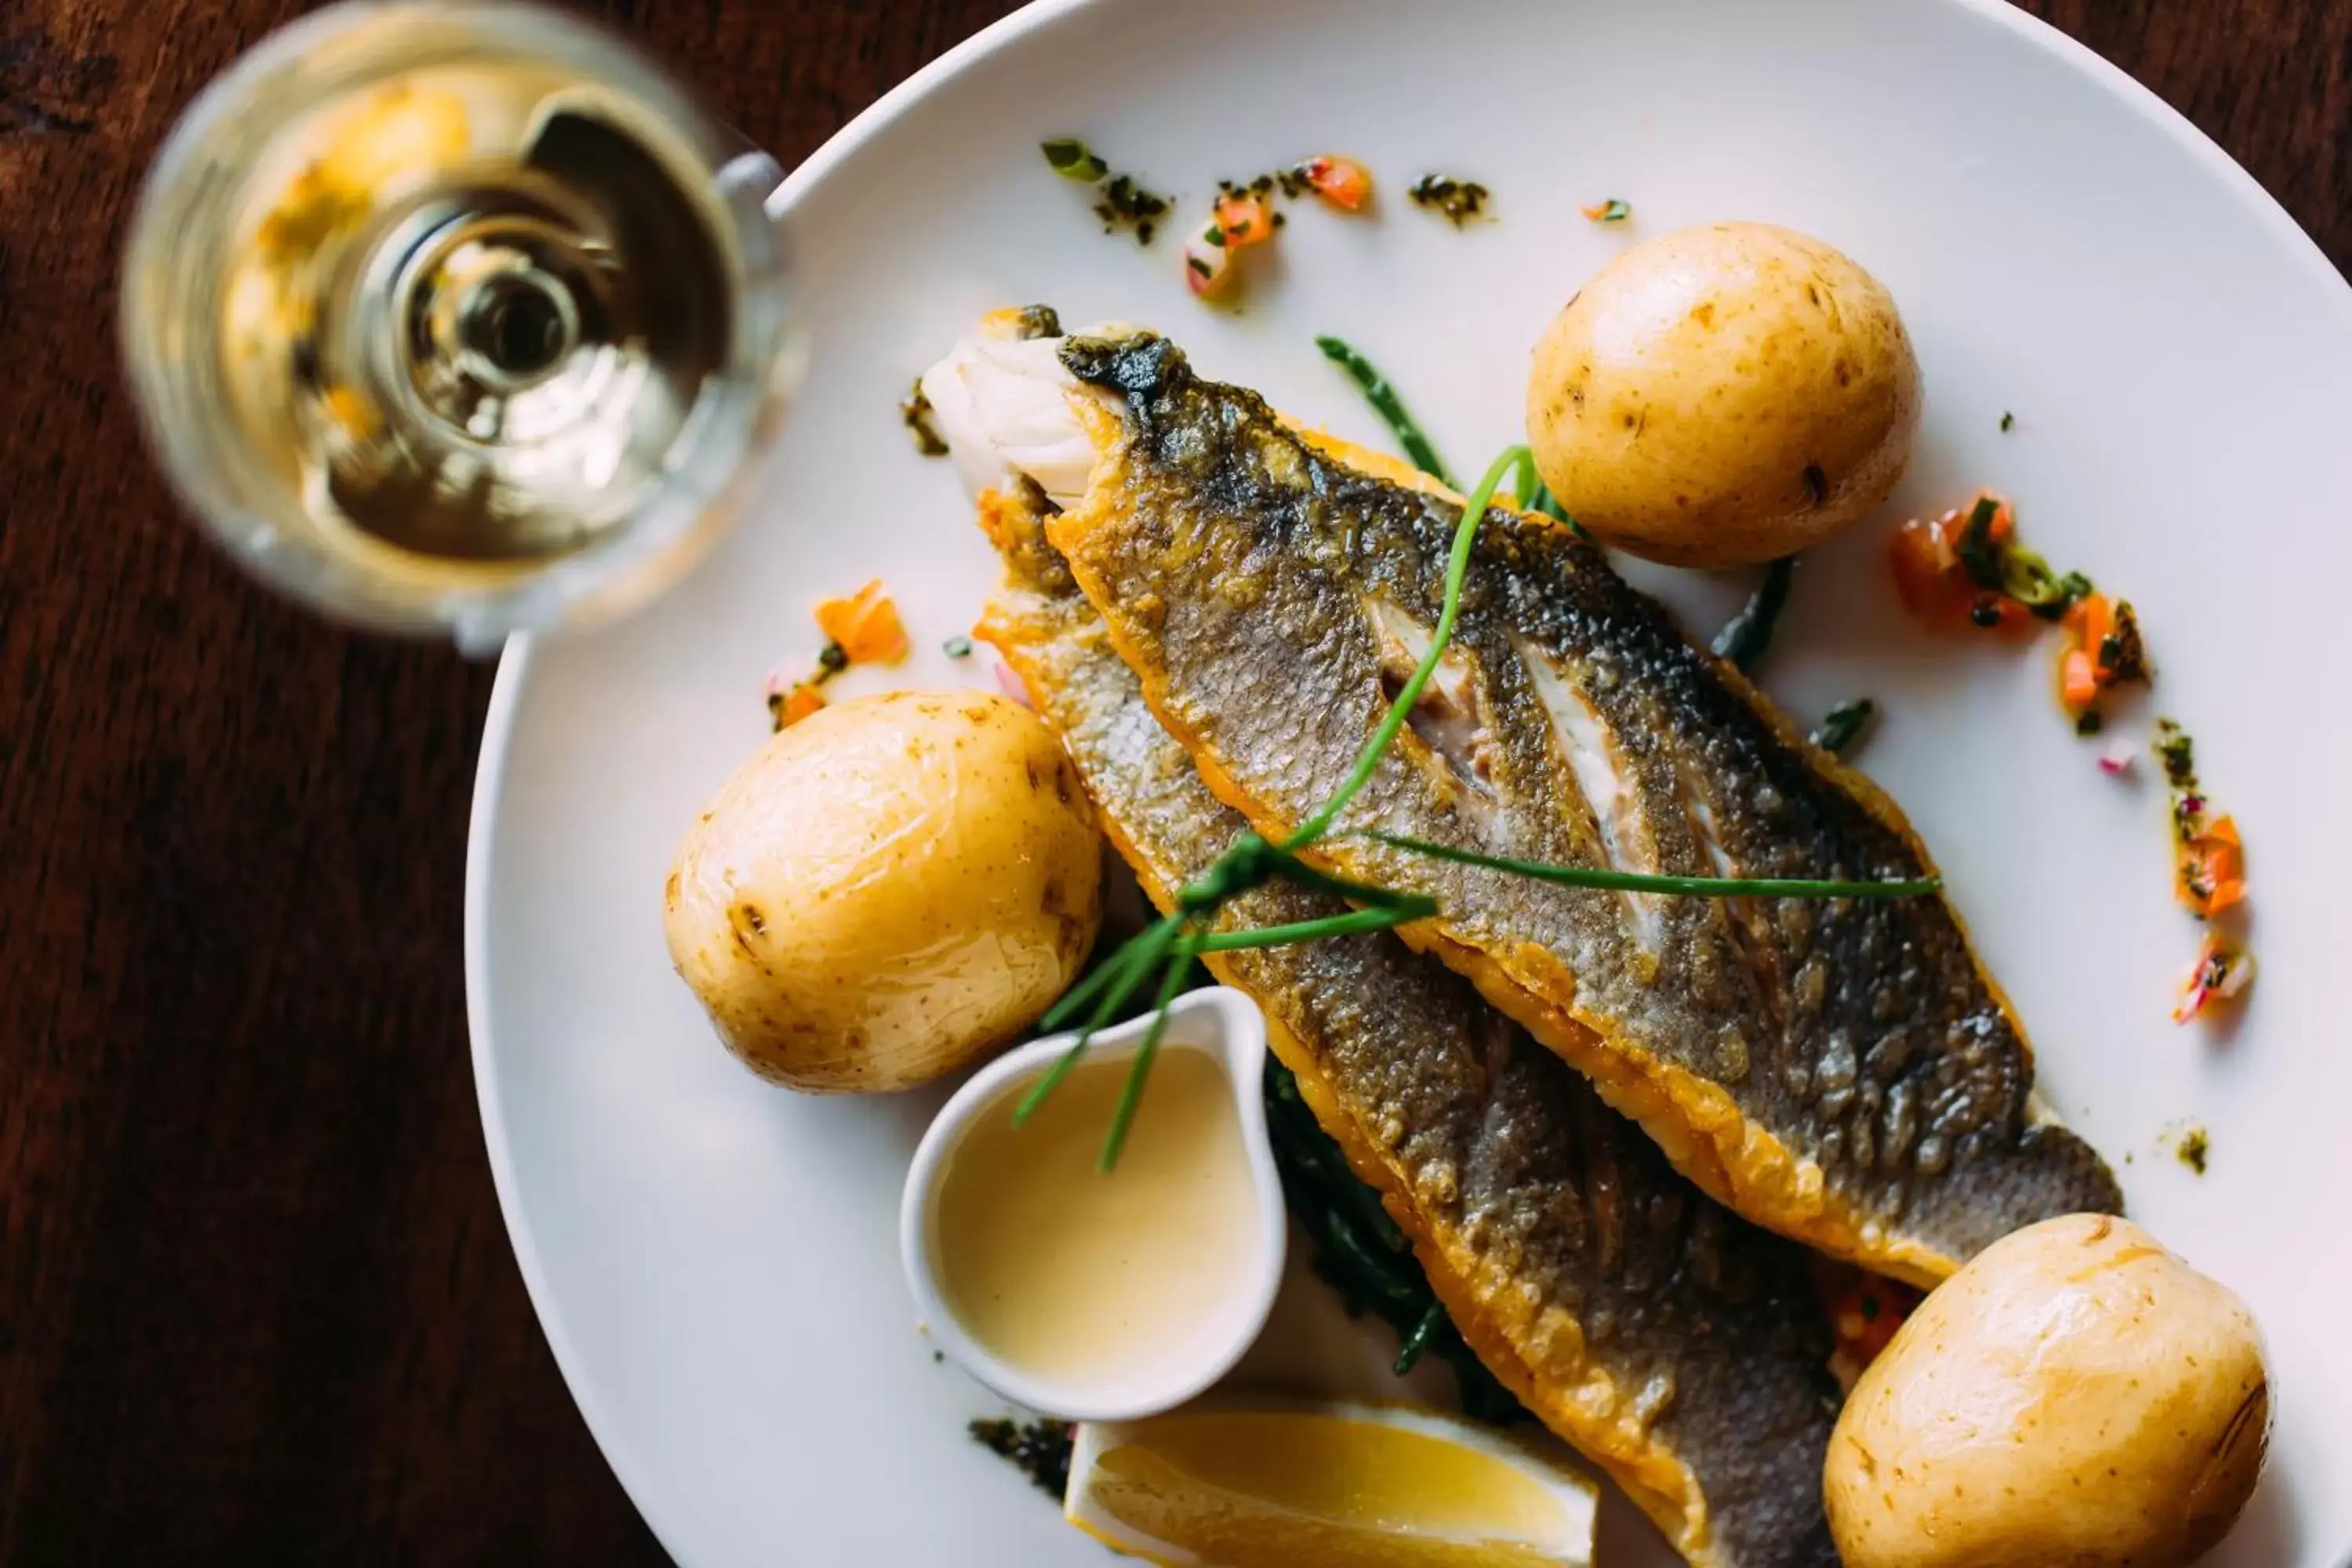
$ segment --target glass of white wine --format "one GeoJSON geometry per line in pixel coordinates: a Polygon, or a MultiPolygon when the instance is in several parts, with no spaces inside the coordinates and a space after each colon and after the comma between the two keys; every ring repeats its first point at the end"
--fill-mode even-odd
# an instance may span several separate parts
{"type": "Polygon", "coordinates": [[[373,0],[330,6],[270,37],[201,94],[173,133],[148,181],[132,228],[121,293],[123,349],[152,443],[182,498],[226,551],[263,581],[337,618],[376,628],[446,635],[484,652],[514,632],[578,625],[620,613],[668,585],[723,529],[754,459],[771,437],[799,364],[781,239],[763,206],[780,172],[630,47],[578,18],[525,5],[373,0]]]}

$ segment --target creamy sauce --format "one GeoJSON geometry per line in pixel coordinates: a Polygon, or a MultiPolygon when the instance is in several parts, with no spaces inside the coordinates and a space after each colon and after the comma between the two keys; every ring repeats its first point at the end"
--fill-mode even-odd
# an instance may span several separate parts
{"type": "Polygon", "coordinates": [[[1232,1087],[1220,1063],[1205,1053],[1171,1044],[1160,1052],[1120,1159],[1108,1174],[1094,1164],[1129,1064],[1126,1058],[1082,1063],[1023,1127],[1013,1127],[1011,1113],[1029,1084],[1021,1082],[976,1117],[943,1168],[930,1244],[945,1301],[970,1335],[998,1356],[1039,1378],[1102,1386],[1148,1377],[1170,1363],[1194,1364],[1231,1340],[1253,1308],[1245,1283],[1255,1264],[1258,1205],[1232,1087]]]}

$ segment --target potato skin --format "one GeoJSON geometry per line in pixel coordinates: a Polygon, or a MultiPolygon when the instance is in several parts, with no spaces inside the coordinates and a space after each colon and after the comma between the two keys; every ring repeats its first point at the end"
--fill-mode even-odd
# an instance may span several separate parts
{"type": "Polygon", "coordinates": [[[1099,920],[1101,840],[1077,776],[1051,731],[1026,709],[991,693],[949,691],[893,694],[831,705],[773,737],[714,797],[685,837],[665,889],[666,930],[673,960],[730,1048],[760,1075],[802,1090],[879,1093],[922,1084],[1014,1040],[1073,980],[1089,952],[1099,920]]]}
{"type": "Polygon", "coordinates": [[[1867,271],[1835,248],[1787,229],[1755,223],[1721,223],[1671,233],[1628,250],[1596,274],[1551,322],[1537,344],[1528,398],[1528,437],[1544,482],[1579,521],[1603,542],[1652,560],[1681,566],[1719,566],[1770,560],[1815,543],[1862,518],[1889,495],[1906,466],[1922,410],[1919,366],[1892,297],[1867,271]]]}
{"type": "Polygon", "coordinates": [[[1860,1380],[1836,1426],[1824,1470],[1824,1498],[1833,1537],[1847,1568],[2164,1568],[2196,1559],[2224,1535],[2251,1495],[2265,1456],[2270,1421],[2267,1366],[2257,1323],[2234,1294],[2164,1249],[2140,1226],[2114,1216],[2077,1215],[2040,1222],[1999,1241],[1929,1296],[1860,1380]]]}

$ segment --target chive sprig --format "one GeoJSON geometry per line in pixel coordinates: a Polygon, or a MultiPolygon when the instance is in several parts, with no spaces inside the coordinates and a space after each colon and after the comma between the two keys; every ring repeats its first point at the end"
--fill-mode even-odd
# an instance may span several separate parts
{"type": "MultiPolygon", "coordinates": [[[[1454,632],[1476,531],[1506,476],[1533,472],[1527,447],[1512,446],[1495,458],[1469,496],[1449,551],[1441,613],[1428,649],[1388,709],[1339,787],[1280,844],[1248,831],[1176,896],[1170,911],[1130,940],[1045,1013],[1040,1026],[1058,1029],[1083,1015],[1086,1020],[1069,1047],[1015,1107],[1015,1124],[1025,1122],[1083,1058],[1097,1034],[1156,973],[1160,976],[1152,1020],[1132,1061],[1097,1159],[1098,1170],[1111,1171],[1124,1147],[1164,1033],[1169,1005],[1199,954],[1284,945],[1385,930],[1442,912],[1430,897],[1339,877],[1305,862],[1300,853],[1330,836],[1346,810],[1370,780],[1438,667],[1454,632]],[[1276,879],[1359,905],[1343,914],[1248,931],[1213,931],[1207,928],[1231,900],[1276,879]]],[[[1880,899],[1924,896],[1940,889],[1939,879],[1883,880],[1685,877],[1550,864],[1486,854],[1418,838],[1368,830],[1362,836],[1401,850],[1559,885],[1674,896],[1880,899]]],[[[1362,380],[1370,368],[1335,339],[1321,339],[1324,351],[1362,380]]],[[[1416,430],[1415,461],[1443,476],[1434,453],[1416,430]]],[[[1391,398],[1401,436],[1411,420],[1391,398]]]]}

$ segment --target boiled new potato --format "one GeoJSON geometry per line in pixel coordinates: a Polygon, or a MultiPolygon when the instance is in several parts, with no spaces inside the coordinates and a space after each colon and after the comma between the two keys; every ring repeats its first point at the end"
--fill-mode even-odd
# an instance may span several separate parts
{"type": "Polygon", "coordinates": [[[1719,566],[1769,560],[1813,544],[1858,520],[1888,496],[1907,463],[1922,405],[1918,364],[1892,297],[1866,270],[1833,247],[1789,230],[1756,223],[1721,223],[1671,233],[1628,250],[1597,273],[1556,317],[1537,344],[1528,398],[1528,437],[1544,482],[1582,525],[1606,542],[1651,560],[1683,566],[1719,566]]]}
{"type": "Polygon", "coordinates": [[[2222,1538],[2252,1493],[2265,1455],[2269,1426],[2268,1375],[2259,1328],[2240,1300],[2124,1219],[2082,1214],[2040,1222],[1997,1242],[1930,1295],[1860,1379],[1835,1428],[1824,1473],[1824,1499],[1833,1536],[1846,1568],[2163,1568],[2189,1562],[2222,1538]]]}
{"type": "Polygon", "coordinates": [[[921,1084],[1013,1041],[1067,987],[1089,952],[1099,918],[1101,840],[1076,773],[1052,732],[1026,709],[991,693],[900,693],[830,705],[776,735],[711,801],[685,837],[666,888],[666,926],[672,958],[730,1049],[761,1075],[805,1091],[879,1092],[921,1084]]]}

